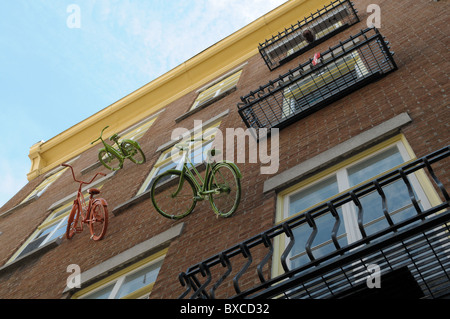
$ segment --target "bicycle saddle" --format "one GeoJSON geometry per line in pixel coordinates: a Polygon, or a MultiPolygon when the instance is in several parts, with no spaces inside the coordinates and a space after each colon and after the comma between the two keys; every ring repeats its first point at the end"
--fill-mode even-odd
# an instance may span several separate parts
{"type": "Polygon", "coordinates": [[[212,157],[213,157],[220,154],[221,152],[220,150],[212,149],[207,151],[207,156],[212,157]]]}
{"type": "Polygon", "coordinates": [[[118,138],[118,134],[115,134],[111,136],[110,139],[112,141],[114,141],[118,138]]]}
{"type": "Polygon", "coordinates": [[[88,193],[91,195],[95,195],[100,194],[100,190],[99,189],[91,188],[93,189],[88,189],[88,193]]]}

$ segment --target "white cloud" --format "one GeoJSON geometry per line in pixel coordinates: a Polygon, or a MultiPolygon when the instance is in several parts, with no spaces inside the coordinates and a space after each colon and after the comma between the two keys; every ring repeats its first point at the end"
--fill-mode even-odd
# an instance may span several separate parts
{"type": "Polygon", "coordinates": [[[234,0],[154,1],[145,2],[139,1],[113,1],[97,0],[92,5],[91,10],[92,30],[87,31],[100,39],[96,44],[100,49],[109,53],[105,60],[113,60],[128,67],[128,76],[137,76],[145,74],[150,76],[149,81],[175,67],[210,46],[241,28],[286,1],[282,0],[250,0],[242,1],[234,0]]]}
{"type": "MultiPolygon", "coordinates": [[[[286,1],[282,0],[155,0],[148,1],[136,0],[75,0],[81,11],[81,29],[69,29],[66,25],[68,1],[18,1],[22,13],[4,23],[5,35],[14,34],[16,42],[8,41],[5,49],[15,57],[14,52],[19,52],[25,63],[31,56],[39,67],[31,78],[28,69],[14,70],[24,73],[23,79],[33,79],[33,85],[29,87],[34,89],[37,77],[42,83],[32,101],[23,96],[22,104],[11,105],[8,100],[6,106],[15,110],[23,109],[24,115],[33,117],[26,121],[26,116],[21,116],[20,128],[10,129],[17,134],[23,133],[20,141],[16,135],[16,144],[20,144],[20,154],[10,154],[0,161],[0,207],[26,183],[26,175],[31,164],[26,154],[30,146],[39,139],[48,139],[74,124],[70,121],[80,121],[137,89],[253,21],[286,1]],[[40,69],[50,70],[54,73],[39,74],[40,69]],[[48,125],[50,114],[55,125],[48,125]],[[98,101],[109,101],[97,106],[98,101]],[[45,119],[38,117],[45,114],[45,119]]],[[[17,116],[2,114],[5,120],[17,116]]],[[[3,120],[3,131],[10,132],[3,120]]]]}

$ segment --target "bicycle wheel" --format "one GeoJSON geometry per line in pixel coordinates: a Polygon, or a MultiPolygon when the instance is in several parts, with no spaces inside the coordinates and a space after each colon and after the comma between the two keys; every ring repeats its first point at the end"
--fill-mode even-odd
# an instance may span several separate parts
{"type": "Polygon", "coordinates": [[[145,156],[142,150],[139,146],[135,144],[130,141],[124,140],[121,144],[122,149],[124,150],[131,161],[137,164],[143,164],[146,160],[145,156]]]}
{"type": "Polygon", "coordinates": [[[123,160],[116,154],[105,149],[101,149],[99,152],[98,157],[100,162],[107,168],[114,171],[121,169],[123,164],[123,160]]]}
{"type": "Polygon", "coordinates": [[[208,190],[215,190],[215,192],[211,194],[209,198],[213,211],[220,216],[225,217],[231,216],[236,210],[239,204],[241,196],[241,190],[240,179],[233,167],[226,163],[218,163],[213,167],[208,180],[208,190]]]}
{"type": "Polygon", "coordinates": [[[178,220],[188,215],[193,211],[196,204],[196,186],[189,176],[183,175],[183,182],[179,190],[181,171],[175,170],[168,170],[156,178],[151,188],[151,196],[154,207],[161,215],[168,218],[178,220]]]}
{"type": "Polygon", "coordinates": [[[90,229],[91,237],[95,242],[102,239],[106,233],[107,228],[108,224],[108,211],[107,207],[103,205],[100,201],[95,201],[91,209],[91,214],[89,224],[90,229]]]}
{"type": "Polygon", "coordinates": [[[80,213],[80,209],[78,204],[74,204],[68,218],[68,222],[66,230],[66,237],[67,239],[71,239],[77,231],[78,223],[79,225],[80,213]]]}

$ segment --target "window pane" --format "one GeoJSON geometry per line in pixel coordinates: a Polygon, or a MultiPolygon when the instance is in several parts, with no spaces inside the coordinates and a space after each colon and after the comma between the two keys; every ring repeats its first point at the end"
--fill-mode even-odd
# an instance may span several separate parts
{"type": "MultiPolygon", "coordinates": [[[[311,245],[312,253],[314,258],[317,259],[329,253],[333,252],[336,248],[333,243],[331,236],[336,220],[331,213],[327,213],[314,220],[317,228],[317,233],[311,245]]],[[[307,223],[294,229],[293,232],[295,240],[295,243],[290,254],[291,263],[291,267],[295,268],[310,262],[310,259],[306,252],[306,244],[313,230],[307,223]]],[[[345,229],[343,220],[342,209],[338,207],[337,211],[340,219],[340,225],[337,232],[337,238],[340,246],[343,247],[347,244],[345,229]]]]}
{"type": "MultiPolygon", "coordinates": [[[[334,175],[321,181],[294,194],[289,197],[289,214],[292,215],[319,203],[339,193],[336,176],[334,175]]],[[[336,220],[330,213],[327,213],[314,220],[317,227],[317,233],[311,245],[314,258],[318,258],[336,249],[331,238],[331,233],[336,220]]],[[[306,253],[305,247],[310,236],[313,230],[308,224],[304,224],[293,230],[295,240],[295,244],[290,253],[291,267],[298,267],[310,261],[306,253]]],[[[341,208],[337,209],[341,222],[340,226],[338,230],[339,241],[342,246],[346,244],[346,236],[341,236],[345,233],[342,212],[341,208]]]]}
{"type": "Polygon", "coordinates": [[[403,160],[396,146],[379,154],[349,168],[348,171],[350,186],[351,187],[371,178],[388,170],[394,167],[403,163],[403,160]]]}
{"type": "Polygon", "coordinates": [[[153,264],[148,266],[130,275],[126,276],[125,280],[120,288],[116,298],[121,298],[132,293],[133,292],[154,282],[155,282],[157,276],[159,271],[162,264],[162,261],[153,264]]]}
{"type": "Polygon", "coordinates": [[[201,105],[206,103],[221,94],[229,90],[236,85],[240,77],[242,69],[210,87],[199,94],[197,98],[192,107],[193,109],[201,105]]]}
{"type": "Polygon", "coordinates": [[[207,156],[206,152],[211,148],[212,144],[212,140],[201,145],[201,147],[197,147],[197,148],[190,152],[190,160],[194,165],[203,163],[207,158],[207,156]]]}
{"type": "MultiPolygon", "coordinates": [[[[350,186],[353,186],[382,173],[394,167],[403,163],[401,155],[395,146],[348,169],[350,186]]],[[[402,179],[382,188],[386,196],[386,202],[389,214],[392,214],[392,218],[395,223],[411,216],[416,213],[414,208],[409,206],[411,202],[407,188],[402,179]]],[[[373,192],[359,199],[363,208],[363,219],[364,229],[367,235],[369,235],[386,228],[390,226],[384,216],[382,204],[382,199],[377,192],[373,192]]],[[[357,210],[356,206],[352,204],[356,212],[357,210]]]]}
{"type": "MultiPolygon", "coordinates": [[[[176,169],[176,168],[178,164],[177,162],[170,161],[165,165],[160,167],[153,175],[145,190],[144,191],[150,190],[154,180],[156,179],[156,177],[162,174],[168,170],[171,169],[176,169]]],[[[169,179],[170,177],[171,176],[167,176],[166,179],[169,179]]]]}
{"type": "Polygon", "coordinates": [[[338,194],[338,187],[337,183],[336,176],[332,176],[316,184],[304,189],[297,193],[290,196],[289,199],[289,216],[297,213],[321,202],[330,197],[338,194]]]}
{"type": "Polygon", "coordinates": [[[114,284],[111,284],[107,286],[100,289],[95,292],[81,298],[86,299],[108,299],[114,287],[114,284]]]}
{"type": "Polygon", "coordinates": [[[47,235],[43,236],[41,236],[35,239],[28,244],[21,252],[16,258],[16,259],[21,257],[32,251],[33,251],[39,247],[45,239],[46,239],[47,235]]]}
{"type": "Polygon", "coordinates": [[[65,234],[67,227],[67,218],[69,217],[64,217],[61,222],[58,224],[57,228],[53,234],[51,234],[50,238],[47,240],[49,241],[62,236],[65,234]]]}

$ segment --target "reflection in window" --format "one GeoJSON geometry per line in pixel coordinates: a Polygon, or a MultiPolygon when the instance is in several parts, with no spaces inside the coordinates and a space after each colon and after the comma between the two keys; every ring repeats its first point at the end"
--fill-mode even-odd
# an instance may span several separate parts
{"type": "MultiPolygon", "coordinates": [[[[336,170],[329,175],[299,189],[285,195],[283,218],[288,218],[296,214],[301,214],[313,207],[328,201],[334,196],[360,184],[402,164],[409,159],[401,141],[395,144],[336,170]]],[[[401,179],[383,187],[387,200],[389,216],[395,224],[410,217],[417,213],[411,201],[407,187],[401,179]]],[[[363,209],[363,229],[367,236],[390,226],[383,212],[382,200],[376,191],[359,198],[363,209]]],[[[352,201],[337,208],[338,213],[341,223],[337,233],[337,238],[340,246],[342,247],[361,238],[361,233],[357,222],[358,208],[352,201]]],[[[335,217],[329,212],[313,219],[317,229],[317,233],[311,245],[312,255],[316,259],[329,253],[336,249],[331,238],[331,233],[336,221],[335,217]]],[[[297,267],[308,263],[310,259],[305,248],[313,230],[305,219],[305,223],[293,229],[295,243],[289,256],[292,267],[297,267]]],[[[408,176],[420,206],[429,205],[418,181],[414,175],[408,176]]],[[[290,240],[286,238],[286,246],[290,240]]]]}

